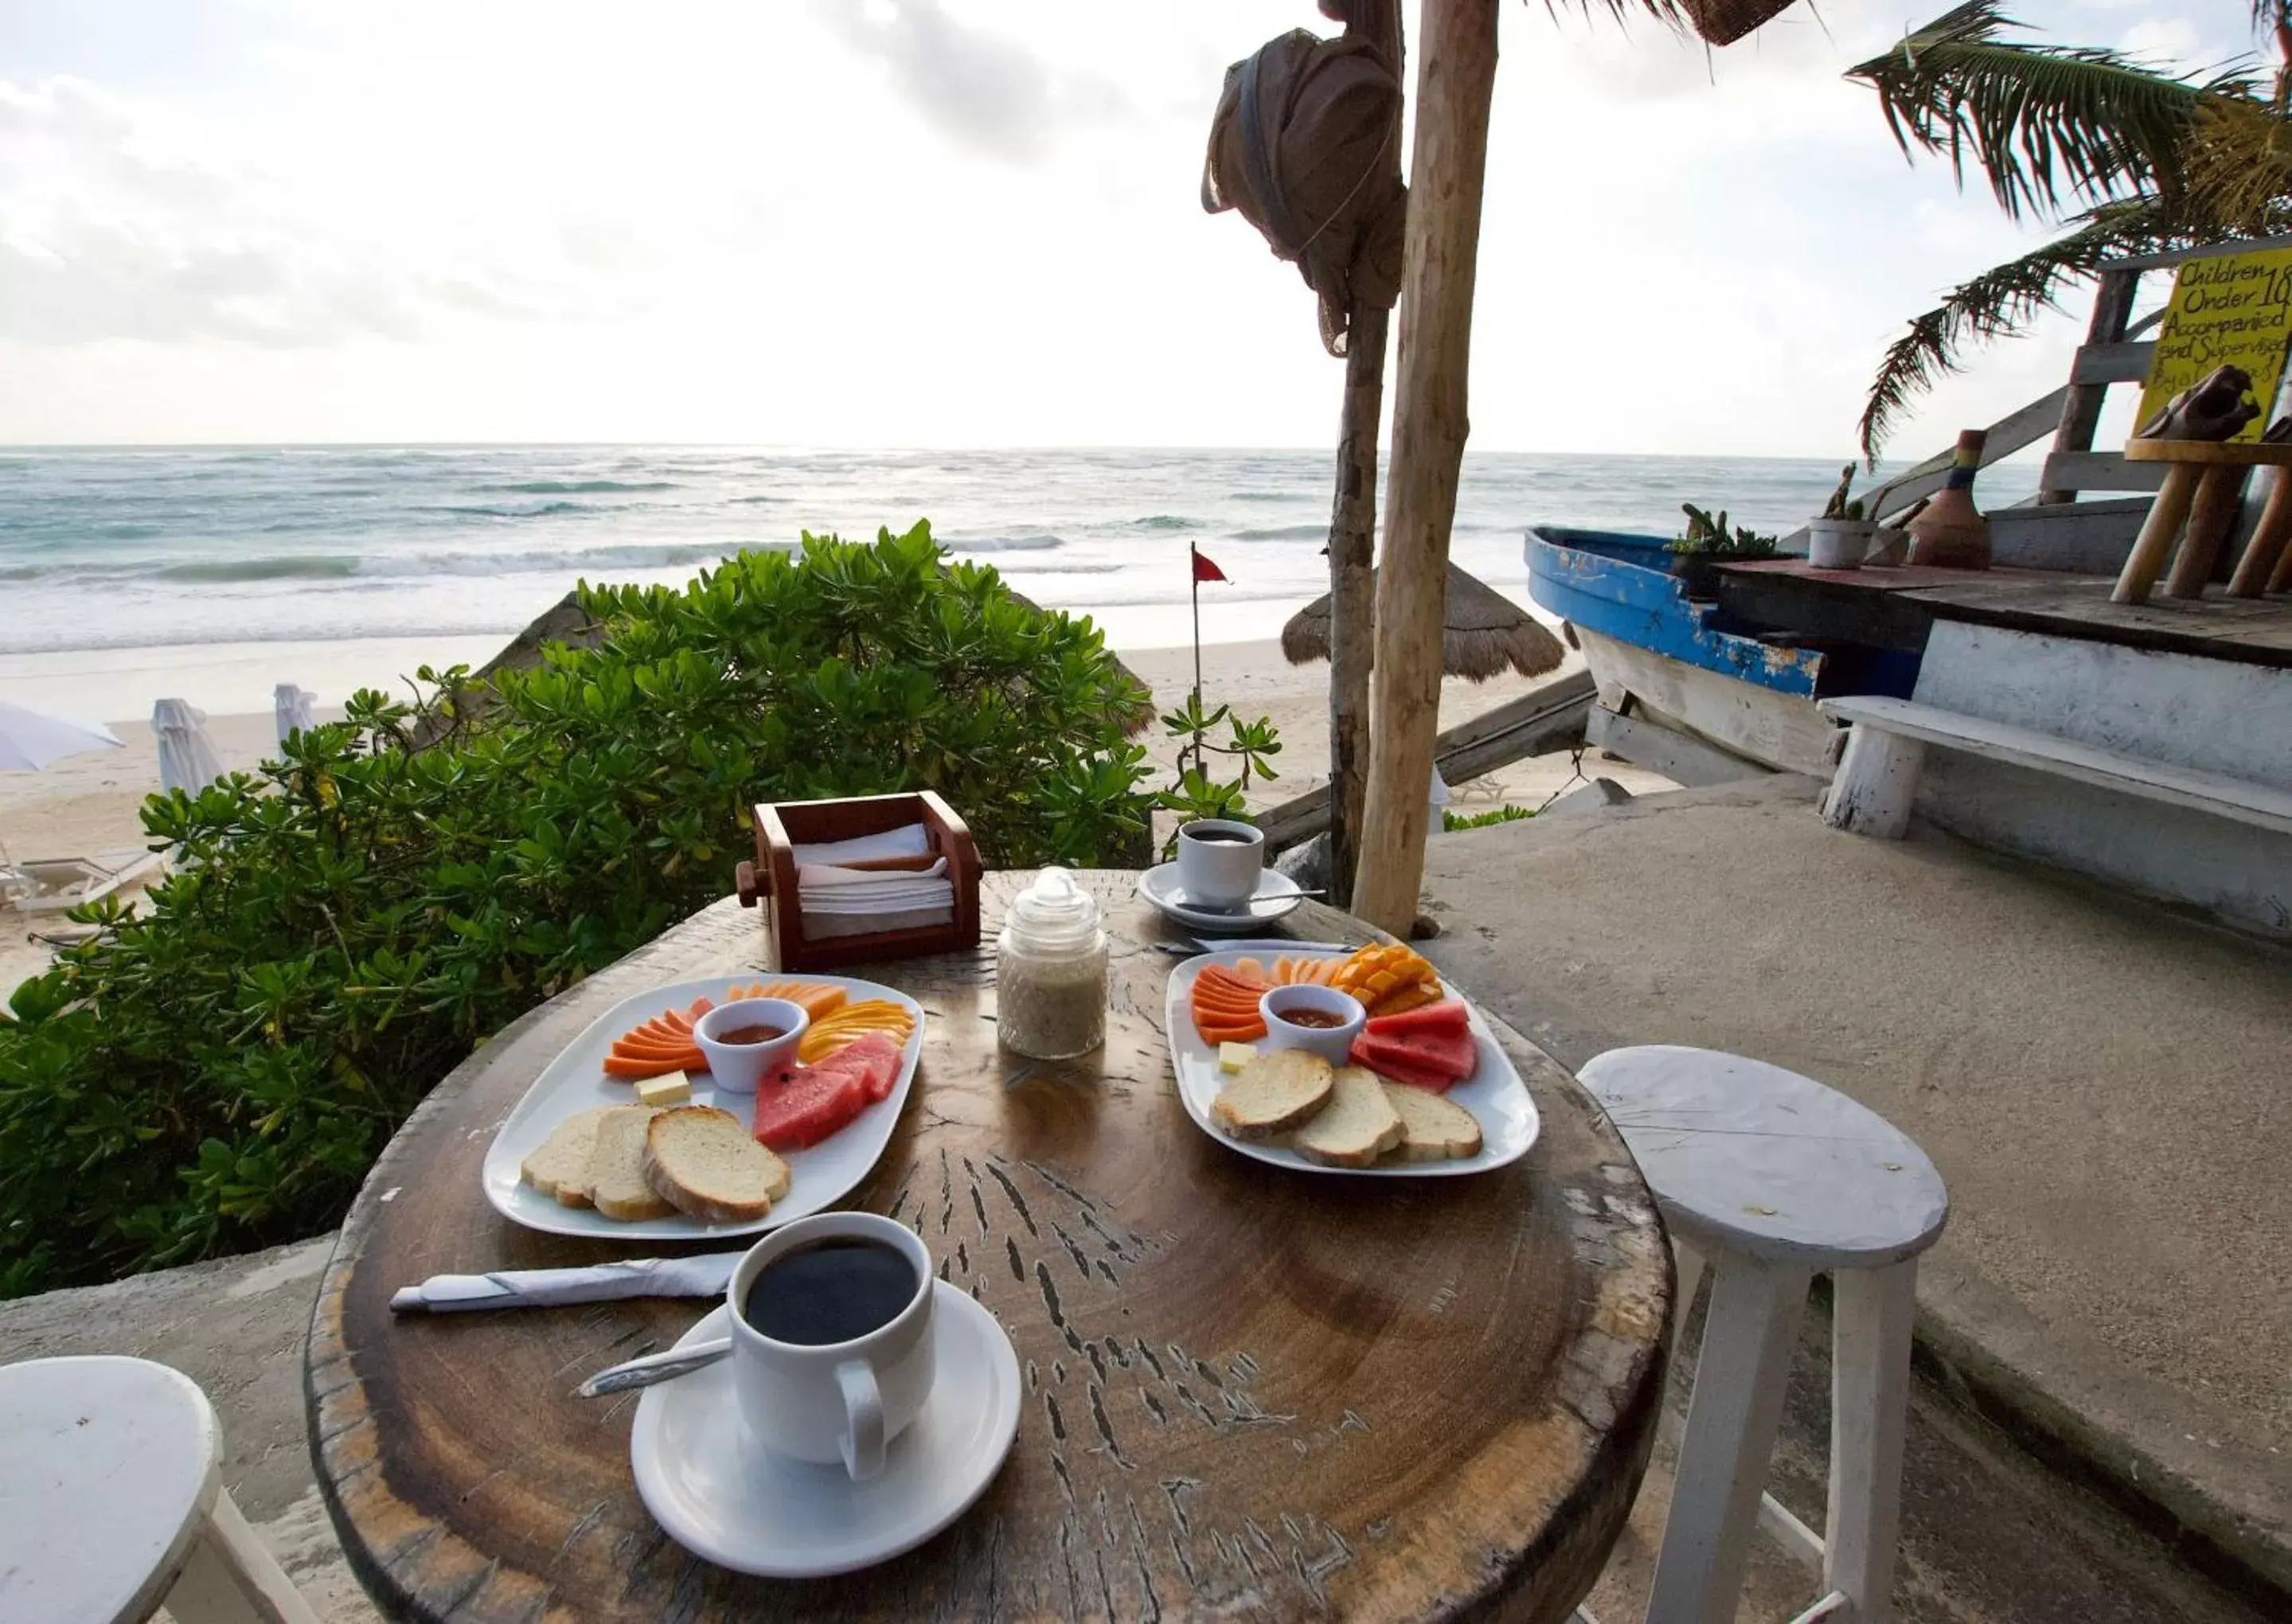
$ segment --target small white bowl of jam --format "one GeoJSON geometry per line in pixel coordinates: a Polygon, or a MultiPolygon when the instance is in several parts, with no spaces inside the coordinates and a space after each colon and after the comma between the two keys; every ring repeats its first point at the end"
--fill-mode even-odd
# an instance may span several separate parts
{"type": "Polygon", "coordinates": [[[1335,1067],[1348,1064],[1352,1042],[1364,1025],[1367,1012],[1351,995],[1317,984],[1303,983],[1276,987],[1263,996],[1258,1008],[1267,1028],[1266,1046],[1270,1049],[1303,1049],[1320,1055],[1335,1067]]]}
{"type": "Polygon", "coordinates": [[[764,998],[735,1000],[713,1007],[693,1024],[693,1038],[706,1061],[713,1083],[720,1092],[754,1093],[764,1077],[795,1060],[795,1049],[809,1023],[810,1016],[803,1006],[786,999],[764,998]]]}

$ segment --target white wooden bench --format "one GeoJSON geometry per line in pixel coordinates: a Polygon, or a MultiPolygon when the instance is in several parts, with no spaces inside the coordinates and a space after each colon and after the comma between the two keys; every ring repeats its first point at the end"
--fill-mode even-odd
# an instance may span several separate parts
{"type": "Polygon", "coordinates": [[[1852,724],[1843,757],[1823,804],[1823,817],[1834,827],[1881,838],[1901,838],[1906,829],[1927,746],[1959,751],[2282,833],[2292,834],[2292,792],[2219,773],[2179,767],[2094,747],[2032,729],[1898,699],[1860,695],[1820,700],[1820,711],[1835,721],[1852,724]]]}

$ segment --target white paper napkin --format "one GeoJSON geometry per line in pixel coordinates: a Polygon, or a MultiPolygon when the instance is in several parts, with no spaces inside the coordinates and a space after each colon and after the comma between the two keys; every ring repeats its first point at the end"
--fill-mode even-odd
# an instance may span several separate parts
{"type": "Polygon", "coordinates": [[[926,855],[930,850],[928,832],[923,824],[917,823],[879,834],[835,842],[794,844],[793,854],[797,864],[832,864],[926,855]]]}
{"type": "Polygon", "coordinates": [[[914,907],[955,907],[956,897],[950,886],[941,891],[895,891],[888,895],[808,895],[804,900],[804,918],[811,918],[815,914],[890,914],[893,911],[907,911],[914,907]]]}
{"type": "Polygon", "coordinates": [[[907,909],[892,912],[838,913],[827,912],[807,914],[805,925],[806,939],[815,941],[846,936],[871,934],[950,924],[955,917],[951,904],[931,909],[907,909]]]}
{"type": "Polygon", "coordinates": [[[946,876],[947,861],[942,856],[926,868],[912,869],[871,870],[819,863],[800,865],[797,878],[801,890],[893,890],[913,885],[925,885],[946,876]]]}
{"type": "Polygon", "coordinates": [[[698,1297],[722,1296],[744,1250],[680,1257],[629,1260],[596,1265],[550,1270],[507,1271],[486,1274],[440,1274],[395,1293],[390,1305],[394,1312],[447,1312],[560,1305],[642,1297],[698,1297]]]}

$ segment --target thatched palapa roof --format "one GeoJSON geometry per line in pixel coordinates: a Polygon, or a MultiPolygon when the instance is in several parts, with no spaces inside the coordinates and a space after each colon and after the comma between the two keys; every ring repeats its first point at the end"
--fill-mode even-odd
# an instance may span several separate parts
{"type": "MultiPolygon", "coordinates": [[[[1523,610],[1451,562],[1448,573],[1442,657],[1443,673],[1481,683],[1508,668],[1523,676],[1537,676],[1558,667],[1566,655],[1560,640],[1523,610]]],[[[1284,654],[1293,665],[1329,658],[1330,598],[1326,594],[1295,615],[1285,626],[1280,638],[1284,654]]]]}

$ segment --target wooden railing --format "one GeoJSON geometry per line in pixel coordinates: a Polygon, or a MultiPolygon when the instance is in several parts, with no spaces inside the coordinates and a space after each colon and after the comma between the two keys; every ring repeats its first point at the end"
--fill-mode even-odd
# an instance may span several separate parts
{"type": "MultiPolygon", "coordinates": [[[[2292,234],[2112,261],[2102,266],[2086,339],[2074,355],[2069,384],[1989,425],[1982,458],[1984,467],[2052,435],[2052,448],[2044,465],[2038,503],[2048,505],[2073,501],[2080,491],[2149,492],[2158,489],[2165,465],[2130,463],[2121,453],[2092,448],[2108,389],[2113,384],[2144,381],[2156,347],[2139,337],[2161,320],[2161,310],[2136,320],[2131,315],[2141,279],[2147,271],[2175,267],[2187,260],[2292,246],[2292,234]]],[[[1893,519],[1943,486],[1954,453],[1945,449],[1876,489],[1866,502],[1866,511],[1876,519],[1893,519]]]]}

